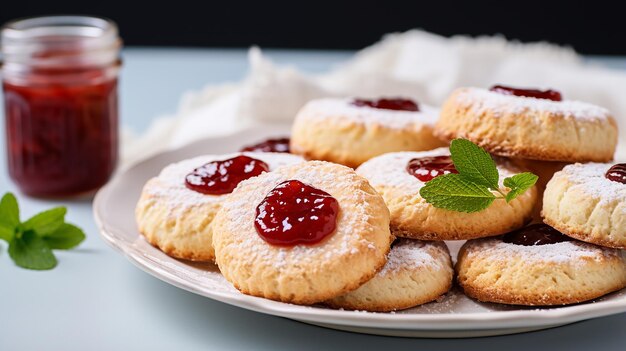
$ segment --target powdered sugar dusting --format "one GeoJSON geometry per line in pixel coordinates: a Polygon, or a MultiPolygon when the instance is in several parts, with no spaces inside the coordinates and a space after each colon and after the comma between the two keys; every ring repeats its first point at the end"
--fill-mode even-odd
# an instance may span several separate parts
{"type": "Polygon", "coordinates": [[[450,269],[450,260],[448,251],[444,243],[429,242],[417,240],[403,239],[399,239],[394,244],[388,256],[388,260],[385,266],[378,273],[379,276],[383,276],[405,268],[413,268],[428,267],[438,271],[446,268],[450,269]]]}
{"type": "Polygon", "coordinates": [[[185,160],[171,164],[165,167],[158,176],[150,181],[149,186],[144,187],[145,192],[156,198],[173,211],[183,211],[188,208],[209,203],[215,203],[223,200],[223,198],[229,194],[221,195],[210,195],[204,194],[188,189],[185,185],[185,179],[186,175],[195,169],[209,162],[225,160],[242,154],[262,161],[266,163],[272,171],[282,166],[299,163],[304,161],[301,157],[294,155],[282,153],[266,153],[246,152],[221,155],[205,155],[185,160]]]}
{"type": "Polygon", "coordinates": [[[585,163],[587,164],[575,163],[577,164],[568,165],[554,175],[555,178],[560,177],[565,177],[573,184],[569,189],[581,191],[598,200],[600,204],[618,202],[626,202],[626,185],[618,182],[612,181],[606,178],[605,174],[613,164],[609,163],[585,163]]]}
{"type": "MultiPolygon", "coordinates": [[[[392,187],[402,189],[408,195],[418,195],[420,189],[426,184],[407,172],[406,167],[410,160],[417,158],[450,155],[449,149],[445,147],[422,152],[399,152],[389,153],[370,159],[356,169],[358,174],[364,177],[375,187],[392,187]]],[[[505,178],[514,174],[513,170],[506,164],[498,164],[498,170],[500,174],[500,184],[505,178]]]]}
{"type": "Polygon", "coordinates": [[[468,258],[479,255],[483,257],[487,255],[495,260],[509,261],[513,257],[521,257],[526,262],[535,262],[569,264],[578,264],[584,262],[583,259],[590,259],[600,261],[606,258],[615,257],[622,258],[620,250],[605,248],[582,242],[576,241],[569,241],[552,244],[532,246],[526,246],[513,244],[504,242],[499,238],[492,238],[473,241],[466,247],[468,258]]]}
{"type": "Polygon", "coordinates": [[[264,174],[241,183],[230,198],[223,203],[221,214],[228,219],[222,222],[229,226],[227,232],[231,233],[229,252],[236,252],[261,266],[271,266],[279,271],[296,267],[316,267],[320,269],[342,257],[360,254],[364,250],[375,252],[382,249],[366,239],[371,231],[380,231],[381,228],[373,228],[369,222],[374,210],[371,205],[371,195],[355,187],[355,182],[362,181],[347,167],[320,161],[312,161],[298,167],[284,167],[274,172],[264,174]],[[256,207],[268,193],[278,184],[289,179],[295,179],[329,193],[339,202],[340,208],[336,231],[328,239],[317,245],[298,245],[291,247],[274,246],[267,243],[256,233],[254,226],[256,207]]]}
{"type": "Polygon", "coordinates": [[[352,99],[325,98],[323,99],[313,100],[306,104],[296,118],[311,118],[322,119],[345,120],[355,123],[374,124],[396,129],[421,129],[423,125],[432,125],[437,121],[439,114],[439,109],[423,104],[419,104],[420,111],[407,111],[382,109],[365,106],[356,106],[351,103],[352,99]]]}
{"type": "Polygon", "coordinates": [[[490,112],[497,117],[504,114],[522,114],[527,111],[540,112],[546,111],[550,113],[558,114],[568,118],[572,118],[584,120],[607,120],[610,116],[610,112],[605,108],[583,102],[572,100],[556,101],[520,96],[506,95],[484,89],[476,88],[463,88],[458,90],[456,97],[456,103],[462,106],[471,108],[477,114],[481,114],[485,112],[490,112]]]}

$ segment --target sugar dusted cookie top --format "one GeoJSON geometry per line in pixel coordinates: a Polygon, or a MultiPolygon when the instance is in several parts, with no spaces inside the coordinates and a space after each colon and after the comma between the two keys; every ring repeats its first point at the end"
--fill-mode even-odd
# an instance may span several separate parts
{"type": "MultiPolygon", "coordinates": [[[[245,181],[226,199],[214,222],[214,243],[216,250],[216,260],[222,273],[233,285],[246,294],[292,303],[309,304],[323,301],[355,289],[369,279],[384,265],[392,237],[389,230],[389,214],[383,200],[367,182],[350,168],[329,162],[311,161],[282,168],[245,181]],[[290,180],[296,180],[327,193],[338,202],[339,210],[334,232],[319,243],[314,244],[280,245],[271,244],[259,234],[255,225],[259,215],[259,205],[278,185],[290,180]]],[[[301,213],[299,217],[308,217],[308,213],[301,213]]],[[[283,229],[290,230],[286,224],[283,229]]]]}
{"type": "MultiPolygon", "coordinates": [[[[449,156],[450,152],[446,146],[429,151],[415,152],[409,151],[388,153],[374,158],[366,162],[357,169],[357,173],[363,176],[375,187],[395,187],[401,189],[407,194],[418,195],[420,189],[424,186],[425,182],[410,174],[407,170],[407,165],[412,159],[416,159],[428,157],[449,156]]],[[[500,176],[500,183],[505,178],[514,174],[519,170],[507,162],[501,162],[497,165],[500,176]]]]}
{"type": "Polygon", "coordinates": [[[456,267],[458,283],[467,295],[480,301],[519,305],[538,306],[566,305],[587,301],[626,287],[626,260],[620,250],[601,247],[578,241],[565,241],[536,245],[511,243],[499,237],[486,239],[470,240],[460,250],[456,267]]]}
{"type": "Polygon", "coordinates": [[[460,105],[471,109],[478,114],[490,111],[496,116],[508,114],[522,114],[526,111],[545,111],[569,118],[573,118],[591,120],[606,120],[611,116],[609,111],[605,108],[588,103],[574,100],[554,101],[546,99],[511,95],[506,95],[496,92],[479,88],[463,88],[458,90],[454,100],[460,105]]]}
{"type": "Polygon", "coordinates": [[[173,210],[177,209],[182,211],[187,208],[197,206],[206,203],[213,203],[221,201],[222,196],[210,195],[203,194],[192,190],[185,186],[185,179],[188,174],[195,169],[207,163],[214,161],[226,160],[239,155],[245,155],[263,161],[269,166],[270,170],[274,170],[282,166],[303,162],[305,161],[299,156],[283,153],[243,152],[245,153],[237,153],[221,155],[204,155],[181,161],[166,166],[148,187],[143,190],[153,196],[164,199],[164,204],[173,210]]]}
{"type": "Polygon", "coordinates": [[[358,106],[353,103],[353,99],[325,98],[311,101],[303,108],[304,114],[307,118],[332,119],[341,119],[352,122],[359,123],[383,125],[390,128],[403,129],[422,124],[433,125],[438,118],[439,110],[433,107],[423,104],[419,104],[419,111],[408,111],[377,108],[366,106],[358,106]]]}
{"type": "Polygon", "coordinates": [[[444,294],[452,287],[453,271],[449,250],[444,242],[398,239],[392,246],[387,262],[383,268],[369,281],[356,290],[326,302],[331,307],[372,311],[391,311],[409,308],[435,300],[444,294]]]}
{"type": "Polygon", "coordinates": [[[544,245],[528,246],[518,245],[504,242],[499,238],[490,239],[474,242],[466,247],[468,258],[472,258],[475,255],[490,255],[495,262],[508,261],[512,258],[521,259],[528,262],[544,263],[571,264],[573,265],[582,264],[587,260],[601,261],[607,259],[621,258],[621,254],[619,251],[605,248],[578,241],[567,241],[544,245]]]}

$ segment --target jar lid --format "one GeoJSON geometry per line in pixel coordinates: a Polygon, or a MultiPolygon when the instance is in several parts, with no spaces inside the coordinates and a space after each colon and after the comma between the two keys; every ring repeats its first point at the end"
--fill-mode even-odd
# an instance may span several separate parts
{"type": "Polygon", "coordinates": [[[21,19],[9,22],[2,27],[0,34],[0,48],[3,64],[29,65],[41,67],[54,67],[72,65],[105,65],[117,61],[121,44],[116,24],[112,21],[104,18],[84,16],[45,16],[21,19]]]}

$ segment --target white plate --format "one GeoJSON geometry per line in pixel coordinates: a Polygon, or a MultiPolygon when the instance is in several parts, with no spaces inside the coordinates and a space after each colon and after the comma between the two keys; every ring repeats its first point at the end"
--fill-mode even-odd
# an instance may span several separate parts
{"type": "MultiPolygon", "coordinates": [[[[624,290],[607,296],[594,302],[565,307],[549,308],[525,308],[493,304],[478,303],[457,292],[452,292],[442,301],[395,313],[374,313],[354,311],[334,310],[316,306],[300,306],[244,295],[235,290],[220,274],[216,266],[209,264],[198,264],[174,259],[169,257],[147,243],[137,231],[134,219],[134,208],[144,183],[169,163],[203,154],[216,154],[236,151],[244,145],[263,140],[268,137],[286,135],[289,129],[284,126],[269,126],[240,132],[230,136],[204,140],[176,150],[163,153],[148,159],[118,175],[99,191],[94,201],[94,216],[104,240],[125,255],[129,260],[145,271],[162,280],[189,291],[226,303],[259,312],[293,319],[308,323],[332,328],[372,334],[417,337],[470,337],[508,334],[549,328],[592,318],[614,314],[626,311],[626,294],[624,290]]],[[[454,256],[460,243],[448,243],[454,256]]]]}

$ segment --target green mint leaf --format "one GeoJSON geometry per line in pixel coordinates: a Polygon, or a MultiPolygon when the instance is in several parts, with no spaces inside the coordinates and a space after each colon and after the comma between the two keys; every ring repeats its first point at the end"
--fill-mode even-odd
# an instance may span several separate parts
{"type": "Polygon", "coordinates": [[[532,173],[528,172],[524,172],[504,179],[503,184],[511,190],[507,193],[505,198],[508,203],[527,190],[534,186],[538,179],[538,176],[532,173]]]}
{"type": "Polygon", "coordinates": [[[19,216],[19,208],[15,196],[11,193],[6,193],[0,201],[0,238],[7,241],[11,240],[16,230],[20,223],[19,216]]]}
{"type": "Polygon", "coordinates": [[[496,164],[489,154],[477,145],[466,139],[456,139],[451,141],[450,149],[451,157],[455,167],[459,173],[465,178],[473,182],[495,190],[499,188],[499,175],[496,164]]]}
{"type": "Polygon", "coordinates": [[[23,223],[23,231],[35,231],[38,235],[43,236],[47,235],[57,230],[64,222],[64,218],[67,211],[65,207],[58,207],[45,211],[44,211],[32,217],[23,223]]]}
{"type": "Polygon", "coordinates": [[[459,174],[446,174],[435,178],[425,184],[420,190],[420,196],[435,207],[455,211],[468,213],[481,211],[486,208],[494,201],[496,197],[487,187],[482,184],[478,184],[470,180],[459,174]]]}
{"type": "Polygon", "coordinates": [[[14,235],[14,230],[12,230],[1,225],[0,226],[0,239],[6,241],[6,242],[10,242],[12,239],[14,235]]]}
{"type": "Polygon", "coordinates": [[[57,261],[51,250],[42,238],[32,231],[22,233],[21,237],[16,236],[11,240],[8,251],[15,264],[23,268],[38,270],[46,270],[54,268],[57,263],[57,261]]]}
{"type": "Polygon", "coordinates": [[[42,237],[50,249],[60,249],[65,250],[73,248],[81,243],[86,237],[83,231],[79,228],[71,224],[63,223],[58,229],[51,233],[42,237]]]}

